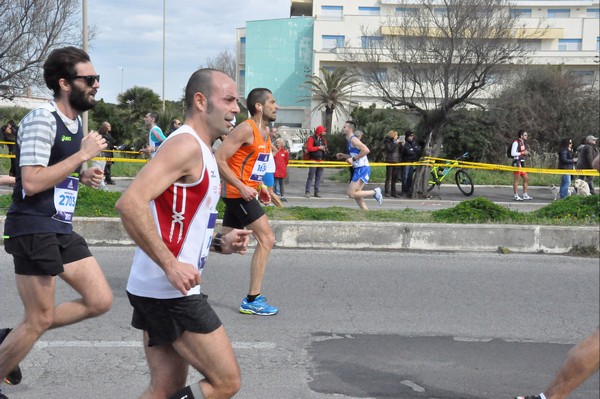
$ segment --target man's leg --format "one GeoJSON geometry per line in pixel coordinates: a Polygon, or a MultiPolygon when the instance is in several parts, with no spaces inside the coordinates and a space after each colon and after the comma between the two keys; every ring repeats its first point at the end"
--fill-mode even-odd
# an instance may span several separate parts
{"type": "Polygon", "coordinates": [[[319,168],[314,168],[315,170],[315,176],[314,193],[315,195],[319,193],[320,184],[324,168],[319,168]]]}
{"type": "Polygon", "coordinates": [[[253,235],[257,242],[251,262],[251,268],[250,281],[248,293],[250,295],[256,295],[261,293],[262,282],[270,253],[275,243],[275,238],[266,215],[263,215],[258,219],[246,227],[253,231],[253,235]]]}
{"type": "Polygon", "coordinates": [[[148,334],[144,331],[144,350],[146,358],[150,371],[150,382],[148,387],[139,399],[167,398],[179,390],[185,387],[188,374],[188,364],[175,350],[172,345],[167,344],[150,347],[148,345],[148,334]]]}
{"type": "Polygon", "coordinates": [[[315,169],[317,168],[309,168],[307,179],[305,187],[305,194],[310,194],[311,187],[313,180],[315,176],[315,169]]]}
{"type": "Polygon", "coordinates": [[[357,180],[350,183],[347,192],[348,197],[353,198],[361,210],[369,210],[365,203],[364,198],[368,196],[372,196],[375,194],[374,190],[363,191],[362,189],[365,183],[361,180],[357,180]]]}
{"type": "Polygon", "coordinates": [[[518,189],[520,173],[518,172],[514,172],[513,177],[514,175],[513,182],[513,190],[514,196],[518,195],[518,189]]]}
{"type": "Polygon", "coordinates": [[[52,325],[55,311],[54,302],[55,278],[50,276],[16,275],[17,288],[24,307],[24,317],[21,323],[13,329],[0,346],[0,382],[24,359],[35,343],[52,325]]]}
{"type": "Polygon", "coordinates": [[[547,399],[564,399],[580,385],[593,374],[598,371],[600,358],[600,333],[598,328],[596,331],[573,347],[568,353],[567,358],[550,384],[544,393],[547,399]]]}
{"type": "Polygon", "coordinates": [[[523,191],[524,193],[528,193],[528,175],[529,174],[525,173],[522,175],[523,183],[523,191]]]}
{"type": "MultiPolygon", "coordinates": [[[[195,399],[226,398],[231,398],[238,392],[241,386],[241,373],[230,341],[223,326],[221,326],[216,330],[207,334],[202,334],[190,332],[185,332],[174,342],[172,346],[179,356],[202,374],[205,378],[198,384],[204,398],[198,398],[195,394],[195,399]]],[[[172,395],[173,399],[179,399],[186,396],[172,395]]],[[[160,362],[156,367],[161,367],[160,362]]],[[[195,387],[191,387],[192,393],[195,387]]]]}

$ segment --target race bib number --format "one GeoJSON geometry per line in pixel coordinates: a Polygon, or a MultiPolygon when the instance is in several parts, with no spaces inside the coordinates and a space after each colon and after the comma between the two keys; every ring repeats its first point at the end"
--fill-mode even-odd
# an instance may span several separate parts
{"type": "Polygon", "coordinates": [[[54,191],[54,205],[57,212],[52,218],[61,222],[71,224],[72,222],[77,198],[79,181],[78,177],[69,176],[62,182],[55,186],[54,191]]]}
{"type": "Polygon", "coordinates": [[[204,241],[202,242],[207,243],[203,247],[201,251],[200,258],[198,262],[198,269],[201,273],[205,266],[212,243],[213,233],[215,226],[218,214],[217,212],[213,212],[210,216],[208,222],[207,227],[205,231],[204,241]]]}
{"type": "Polygon", "coordinates": [[[270,153],[260,153],[258,156],[253,168],[252,172],[249,178],[250,181],[262,182],[265,174],[267,170],[267,166],[270,158],[270,153]]]}

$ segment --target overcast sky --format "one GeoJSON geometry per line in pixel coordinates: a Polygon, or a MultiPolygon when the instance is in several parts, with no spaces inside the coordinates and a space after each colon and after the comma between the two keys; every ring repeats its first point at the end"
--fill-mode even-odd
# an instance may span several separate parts
{"type": "MultiPolygon", "coordinates": [[[[121,73],[123,78],[123,90],[136,86],[148,87],[162,97],[163,0],[90,0],[88,4],[88,22],[96,27],[96,35],[90,43],[89,52],[97,73],[101,75],[101,86],[97,97],[114,104],[121,89],[121,73]]],[[[235,53],[236,28],[244,27],[248,21],[282,18],[289,18],[290,0],[166,0],[166,80],[165,91],[167,100],[179,100],[189,77],[198,67],[205,65],[207,58],[215,58],[223,49],[235,53]]]]}

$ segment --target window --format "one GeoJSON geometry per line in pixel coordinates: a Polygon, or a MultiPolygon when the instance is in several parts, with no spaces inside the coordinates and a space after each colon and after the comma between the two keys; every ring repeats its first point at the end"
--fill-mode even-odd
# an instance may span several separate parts
{"type": "Polygon", "coordinates": [[[592,84],[594,80],[594,71],[586,70],[576,70],[570,72],[570,75],[574,78],[579,81],[580,84],[592,84]]]}
{"type": "Polygon", "coordinates": [[[532,16],[532,9],[511,9],[510,12],[512,17],[519,18],[531,18],[532,16]]]}
{"type": "Polygon", "coordinates": [[[570,18],[570,9],[548,9],[548,18],[570,18]]]}
{"type": "Polygon", "coordinates": [[[600,51],[600,37],[597,37],[596,46],[596,51],[600,51]]]}
{"type": "Polygon", "coordinates": [[[246,44],[246,37],[241,37],[240,39],[240,43],[242,44],[246,44]]]}
{"type": "Polygon", "coordinates": [[[381,48],[383,44],[383,37],[379,36],[361,36],[361,44],[362,48],[381,48]]]}
{"type": "Polygon", "coordinates": [[[435,17],[440,18],[446,17],[446,16],[448,13],[448,9],[446,8],[436,8],[435,7],[434,12],[435,17]]]}
{"type": "Polygon", "coordinates": [[[370,16],[376,16],[380,15],[380,7],[360,7],[359,5],[358,10],[359,15],[370,16]]]}
{"type": "Polygon", "coordinates": [[[418,14],[418,9],[416,8],[409,8],[397,7],[395,11],[397,17],[416,17],[418,14]]]}
{"type": "Polygon", "coordinates": [[[581,51],[582,45],[582,39],[559,39],[558,48],[559,51],[581,51]]]}
{"type": "Polygon", "coordinates": [[[539,39],[525,39],[527,40],[522,40],[519,42],[521,45],[523,49],[533,51],[540,51],[541,49],[541,40],[539,39]]]}
{"type": "Polygon", "coordinates": [[[589,8],[585,11],[587,11],[587,16],[590,18],[594,18],[599,19],[600,17],[600,8],[589,8]]]}
{"type": "Polygon", "coordinates": [[[321,18],[325,20],[342,20],[343,16],[343,6],[327,6],[323,5],[325,6],[321,6],[321,18]]]}
{"type": "Polygon", "coordinates": [[[346,36],[340,35],[323,35],[322,38],[322,48],[325,49],[332,49],[338,47],[344,47],[345,37],[346,36]]]}

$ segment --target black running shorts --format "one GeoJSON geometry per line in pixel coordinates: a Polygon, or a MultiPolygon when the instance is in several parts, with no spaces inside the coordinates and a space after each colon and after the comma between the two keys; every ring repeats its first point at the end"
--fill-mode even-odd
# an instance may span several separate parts
{"type": "Polygon", "coordinates": [[[13,256],[14,261],[15,273],[21,275],[32,275],[55,276],[64,272],[64,264],[71,263],[92,256],[85,239],[78,234],[74,232],[70,234],[40,233],[25,235],[9,238],[4,240],[4,246],[6,251],[13,256]]]}
{"type": "Polygon", "coordinates": [[[127,292],[130,303],[134,307],[131,325],[135,328],[148,332],[150,347],[165,344],[171,344],[186,331],[197,333],[206,334],[213,332],[222,325],[219,318],[207,301],[207,296],[202,294],[170,299],[158,299],[137,296],[127,292]]]}
{"type": "Polygon", "coordinates": [[[251,201],[247,201],[241,198],[222,198],[222,199],[226,206],[225,208],[222,225],[225,227],[243,229],[264,215],[265,215],[264,211],[258,200],[254,197],[251,201]]]}

